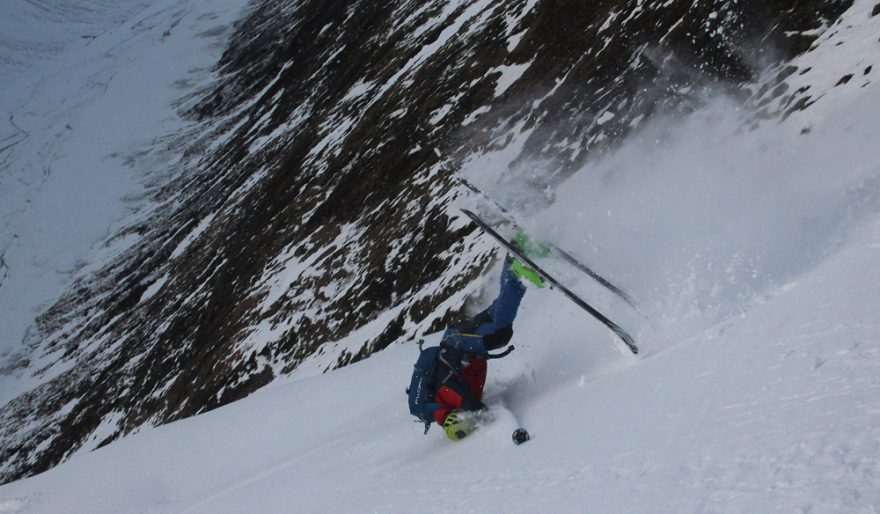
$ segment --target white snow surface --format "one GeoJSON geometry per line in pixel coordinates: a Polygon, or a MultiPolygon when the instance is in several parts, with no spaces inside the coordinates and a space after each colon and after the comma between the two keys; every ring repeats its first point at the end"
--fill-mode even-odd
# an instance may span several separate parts
{"type": "MultiPolygon", "coordinates": [[[[634,332],[642,350],[638,358],[621,351],[613,335],[552,289],[529,289],[515,324],[513,355],[491,363],[486,398],[494,418],[472,437],[453,444],[435,425],[426,436],[407,413],[405,391],[417,352],[414,344],[392,347],[362,362],[320,376],[310,373],[279,380],[244,400],[192,418],[140,432],[96,451],[81,451],[52,471],[0,487],[0,513],[508,512],[824,512],[871,513],[880,511],[880,222],[880,149],[876,144],[880,114],[880,87],[871,74],[880,72],[879,16],[866,16],[873,2],[857,1],[835,30],[838,37],[863,44],[852,54],[837,45],[822,45],[802,58],[819,78],[873,66],[874,71],[837,88],[829,81],[819,102],[781,122],[772,119],[749,131],[741,107],[720,99],[686,119],[651,121],[614,153],[590,163],[556,191],[555,205],[530,217],[528,227],[567,248],[636,297],[641,315],[557,261],[545,262],[595,305],[634,332]],[[517,448],[509,436],[518,425],[529,429],[533,440],[517,448]]],[[[489,295],[495,291],[498,269],[484,283],[489,295]]],[[[485,160],[501,169],[509,162],[495,154],[485,160]]],[[[503,178],[505,170],[492,168],[490,176],[503,178]]]]}
{"type": "Polygon", "coordinates": [[[453,444],[435,426],[426,437],[406,413],[404,390],[417,351],[414,346],[394,347],[367,360],[332,373],[264,389],[245,400],[199,416],[137,434],[101,450],[79,454],[65,464],[39,476],[0,487],[0,513],[60,513],[412,512],[414,504],[429,512],[872,512],[880,508],[880,349],[875,305],[880,296],[880,215],[875,213],[848,228],[844,245],[820,264],[745,313],[642,358],[624,358],[611,349],[610,338],[552,291],[529,291],[517,322],[514,354],[492,364],[487,396],[497,419],[470,438],[453,444]],[[516,448],[509,436],[518,425],[529,428],[533,440],[516,448]]]}

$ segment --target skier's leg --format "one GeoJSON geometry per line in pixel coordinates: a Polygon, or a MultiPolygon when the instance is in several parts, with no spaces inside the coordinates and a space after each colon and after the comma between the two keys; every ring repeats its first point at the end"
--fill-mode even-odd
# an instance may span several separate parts
{"type": "Polygon", "coordinates": [[[505,262],[500,281],[500,289],[499,294],[492,306],[493,311],[492,316],[492,322],[498,327],[504,327],[512,324],[515,318],[522,299],[526,291],[526,287],[514,274],[510,268],[510,261],[508,258],[505,262]]]}
{"type": "Polygon", "coordinates": [[[510,259],[506,259],[501,275],[499,294],[489,307],[478,315],[475,319],[480,324],[475,333],[485,336],[508,327],[512,324],[526,290],[525,286],[520,282],[510,269],[510,259]]]}

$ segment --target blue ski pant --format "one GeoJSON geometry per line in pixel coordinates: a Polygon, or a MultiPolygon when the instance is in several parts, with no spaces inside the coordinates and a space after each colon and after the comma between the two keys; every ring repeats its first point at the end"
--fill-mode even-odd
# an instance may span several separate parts
{"type": "Polygon", "coordinates": [[[510,259],[506,259],[500,280],[500,288],[499,293],[490,306],[478,314],[474,319],[478,324],[475,333],[482,336],[488,350],[496,349],[506,345],[512,337],[512,324],[517,314],[520,303],[527,289],[513,273],[510,268],[510,259]]]}

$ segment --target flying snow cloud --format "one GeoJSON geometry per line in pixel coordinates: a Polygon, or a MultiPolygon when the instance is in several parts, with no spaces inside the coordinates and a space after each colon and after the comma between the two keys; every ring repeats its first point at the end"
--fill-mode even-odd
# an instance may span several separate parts
{"type": "Polygon", "coordinates": [[[591,161],[559,188],[557,202],[539,223],[555,239],[589,259],[597,268],[623,282],[645,304],[662,332],[673,338],[733,315],[746,305],[794,279],[835,247],[846,223],[878,208],[878,162],[866,162],[862,149],[870,148],[876,107],[853,107],[809,134],[781,129],[774,120],[749,130],[744,125],[748,114],[732,99],[718,98],[682,120],[657,119],[627,140],[619,149],[598,160],[591,161]]]}

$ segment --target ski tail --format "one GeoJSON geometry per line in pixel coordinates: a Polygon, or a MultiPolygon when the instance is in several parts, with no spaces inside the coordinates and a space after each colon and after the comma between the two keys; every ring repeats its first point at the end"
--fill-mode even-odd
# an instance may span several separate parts
{"type": "Polygon", "coordinates": [[[466,209],[461,210],[466,215],[486,233],[540,275],[547,282],[573,302],[614,332],[626,345],[633,354],[638,354],[638,348],[633,338],[622,328],[570,290],[558,280],[544,270],[517,248],[515,244],[502,236],[490,226],[472,212],[466,209]]]}
{"type": "Polygon", "coordinates": [[[631,307],[638,312],[639,310],[635,300],[627,293],[591,269],[564,250],[555,245],[550,244],[553,250],[559,254],[564,260],[585,273],[626,302],[631,307]]]}

